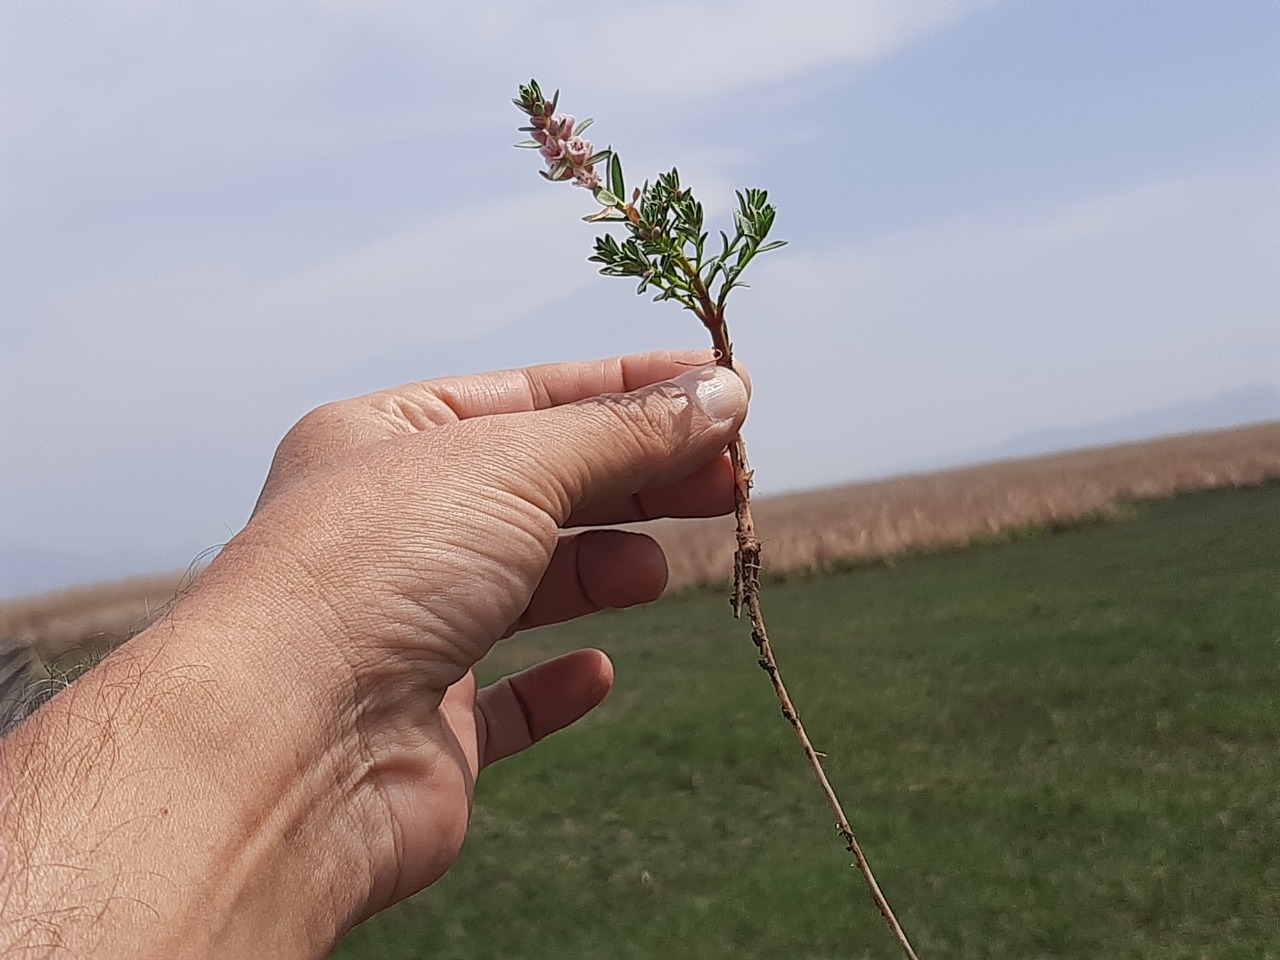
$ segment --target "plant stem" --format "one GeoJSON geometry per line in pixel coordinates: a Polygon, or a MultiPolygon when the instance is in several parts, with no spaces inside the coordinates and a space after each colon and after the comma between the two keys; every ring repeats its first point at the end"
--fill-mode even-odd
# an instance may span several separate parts
{"type": "MultiPolygon", "coordinates": [[[[732,604],[735,618],[740,618],[745,607],[751,628],[752,638],[759,652],[759,665],[769,675],[783,715],[792,727],[830,808],[837,818],[837,828],[865,881],[874,901],[908,960],[919,960],[880,887],[854,833],[785,686],[769,641],[760,602],[761,542],[756,534],[750,503],[752,479],[745,443],[739,435],[729,446],[735,481],[736,542],[732,604]]],[[[711,334],[717,364],[732,368],[732,346],[721,307],[699,315],[711,334]]],[[[701,304],[710,304],[710,298],[705,286],[699,282],[698,299],[701,304]]]]}

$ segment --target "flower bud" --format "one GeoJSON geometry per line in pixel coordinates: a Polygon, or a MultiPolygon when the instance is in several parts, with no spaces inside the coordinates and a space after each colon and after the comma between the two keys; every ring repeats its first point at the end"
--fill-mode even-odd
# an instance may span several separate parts
{"type": "Polygon", "coordinates": [[[539,152],[549,164],[562,160],[565,156],[565,145],[563,141],[558,139],[548,138],[542,147],[539,152]]]}

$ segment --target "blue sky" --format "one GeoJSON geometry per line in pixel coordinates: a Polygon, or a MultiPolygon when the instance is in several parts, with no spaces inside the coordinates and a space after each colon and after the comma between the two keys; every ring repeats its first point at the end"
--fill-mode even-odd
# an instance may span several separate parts
{"type": "Polygon", "coordinates": [[[591,136],[618,148],[633,179],[677,164],[713,214],[725,214],[734,186],[765,186],[781,207],[776,232],[792,243],[762,261],[732,310],[735,339],[758,387],[747,434],[764,494],[864,477],[964,455],[1025,431],[1090,423],[1251,387],[1280,388],[1280,89],[1274,81],[1280,18],[1269,2],[659,2],[443,3],[331,0],[303,3],[1,3],[0,85],[0,550],[104,556],[108,575],[184,564],[243,525],[280,435],[310,406],[414,378],[703,342],[698,324],[669,304],[652,305],[586,264],[594,229],[577,219],[592,209],[587,193],[540,180],[534,154],[510,149],[520,117],[508,99],[529,75],[562,89],[565,109],[597,119],[591,136]]]}

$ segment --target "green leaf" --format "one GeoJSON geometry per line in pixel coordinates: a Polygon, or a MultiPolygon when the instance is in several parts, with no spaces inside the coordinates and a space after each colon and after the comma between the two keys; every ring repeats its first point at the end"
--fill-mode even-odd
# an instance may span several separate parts
{"type": "Polygon", "coordinates": [[[512,145],[518,148],[533,149],[538,149],[542,146],[535,140],[526,140],[512,145]]]}
{"type": "Polygon", "coordinates": [[[779,248],[786,245],[788,241],[780,240],[772,241],[759,247],[757,252],[763,252],[779,248]]]}
{"type": "Polygon", "coordinates": [[[591,165],[606,160],[612,152],[607,148],[592,155],[585,160],[585,165],[591,165]]]}
{"type": "Polygon", "coordinates": [[[618,196],[606,189],[598,187],[594,194],[596,201],[607,207],[618,207],[622,202],[618,196]]]}
{"type": "Polygon", "coordinates": [[[609,177],[612,193],[619,198],[625,197],[626,192],[622,166],[619,157],[611,151],[609,167],[609,177]]]}
{"type": "Polygon", "coordinates": [[[594,118],[589,117],[586,118],[576,125],[574,133],[579,136],[590,126],[594,123],[594,118]]]}

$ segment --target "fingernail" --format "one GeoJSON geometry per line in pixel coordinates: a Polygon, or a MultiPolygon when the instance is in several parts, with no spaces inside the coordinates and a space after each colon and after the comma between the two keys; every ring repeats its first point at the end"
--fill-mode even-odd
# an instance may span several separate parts
{"type": "Polygon", "coordinates": [[[723,422],[733,419],[746,405],[747,391],[741,379],[731,371],[718,365],[691,370],[675,378],[673,382],[681,387],[712,421],[723,422]]]}

